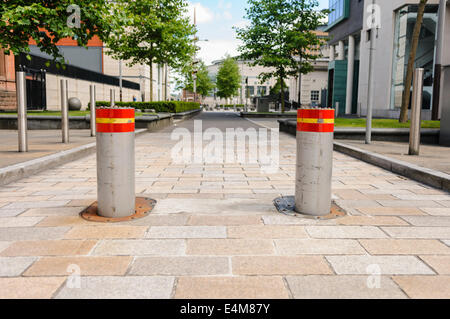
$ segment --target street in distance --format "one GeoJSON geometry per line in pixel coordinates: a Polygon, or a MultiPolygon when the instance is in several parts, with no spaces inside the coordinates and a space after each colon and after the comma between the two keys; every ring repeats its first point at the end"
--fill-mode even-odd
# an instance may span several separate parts
{"type": "Polygon", "coordinates": [[[181,306],[180,311],[181,314],[197,314],[206,315],[209,317],[213,316],[214,312],[226,314],[268,314],[270,304],[251,304],[253,303],[245,304],[225,304],[221,307],[201,305],[192,305],[188,302],[187,305],[181,306]]]}

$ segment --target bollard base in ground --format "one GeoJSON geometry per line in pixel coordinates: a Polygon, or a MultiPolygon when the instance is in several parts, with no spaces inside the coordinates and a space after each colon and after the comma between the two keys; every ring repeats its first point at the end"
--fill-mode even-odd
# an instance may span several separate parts
{"type": "Polygon", "coordinates": [[[295,196],[287,196],[285,197],[280,197],[275,199],[274,204],[278,211],[283,214],[290,216],[318,220],[327,220],[339,218],[347,215],[343,209],[336,205],[336,203],[332,202],[330,214],[323,216],[315,216],[302,214],[295,211],[295,196]]]}
{"type": "Polygon", "coordinates": [[[118,218],[109,218],[98,215],[98,209],[97,202],[95,202],[90,206],[79,214],[82,218],[88,221],[104,223],[113,223],[130,221],[148,216],[154,208],[157,202],[153,199],[141,197],[136,198],[135,214],[130,216],[118,218]]]}

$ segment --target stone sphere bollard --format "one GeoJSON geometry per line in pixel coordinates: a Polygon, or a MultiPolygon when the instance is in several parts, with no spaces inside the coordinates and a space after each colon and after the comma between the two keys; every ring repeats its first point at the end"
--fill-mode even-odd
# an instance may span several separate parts
{"type": "Polygon", "coordinates": [[[82,105],[81,101],[77,98],[75,97],[73,97],[68,100],[69,108],[69,110],[73,111],[77,111],[81,110],[82,105]]]}

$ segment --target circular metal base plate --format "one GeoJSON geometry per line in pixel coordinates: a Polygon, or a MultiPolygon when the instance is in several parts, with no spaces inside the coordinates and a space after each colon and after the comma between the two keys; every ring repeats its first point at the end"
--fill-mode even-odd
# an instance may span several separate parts
{"type": "Polygon", "coordinates": [[[287,196],[285,197],[279,197],[274,200],[274,204],[278,211],[283,214],[290,216],[301,218],[311,219],[318,220],[327,220],[334,219],[342,217],[346,215],[346,213],[343,209],[338,206],[332,201],[332,206],[330,214],[323,216],[314,216],[302,214],[295,211],[295,196],[287,196]]]}
{"type": "Polygon", "coordinates": [[[97,202],[95,202],[90,206],[82,212],[81,211],[80,215],[83,219],[94,222],[111,223],[124,222],[142,218],[148,215],[154,208],[156,204],[156,200],[140,197],[136,198],[135,214],[131,216],[119,218],[111,218],[103,217],[98,215],[98,209],[97,202]]]}

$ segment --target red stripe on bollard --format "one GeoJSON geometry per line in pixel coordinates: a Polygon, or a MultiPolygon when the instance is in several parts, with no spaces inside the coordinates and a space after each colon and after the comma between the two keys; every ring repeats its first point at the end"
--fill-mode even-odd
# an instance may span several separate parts
{"type": "Polygon", "coordinates": [[[96,124],[97,132],[102,133],[123,133],[134,132],[135,130],[135,125],[134,123],[122,124],[112,124],[98,123],[96,124]]]}
{"type": "Polygon", "coordinates": [[[120,109],[122,108],[98,108],[96,111],[96,117],[99,118],[135,118],[135,111],[134,109],[126,108],[120,109]]]}

